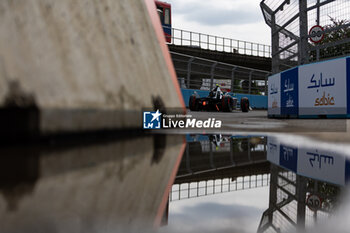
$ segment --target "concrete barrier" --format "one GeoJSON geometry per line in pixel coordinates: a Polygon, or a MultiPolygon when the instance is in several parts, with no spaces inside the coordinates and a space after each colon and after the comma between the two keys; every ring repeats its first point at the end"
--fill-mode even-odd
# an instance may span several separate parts
{"type": "Polygon", "coordinates": [[[116,1],[64,0],[60,1],[50,0],[32,0],[16,2],[5,0],[0,2],[0,122],[3,133],[35,131],[40,134],[51,134],[67,132],[80,132],[89,130],[139,128],[142,126],[142,109],[163,107],[176,108],[183,108],[183,102],[172,65],[153,0],[120,0],[116,1]],[[15,112],[19,109],[31,110],[30,119],[22,119],[15,112]],[[15,125],[23,123],[21,127],[15,125]]]}
{"type": "MultiPolygon", "coordinates": [[[[255,95],[244,94],[236,93],[230,93],[231,96],[237,98],[238,100],[238,104],[240,103],[240,99],[243,97],[247,97],[249,99],[250,105],[252,108],[259,109],[267,109],[267,96],[255,95]]],[[[199,95],[201,97],[206,97],[209,95],[209,91],[202,90],[186,89],[181,89],[184,101],[186,105],[186,107],[188,107],[189,101],[190,96],[196,91],[199,95]]]]}
{"type": "Polygon", "coordinates": [[[277,74],[270,76],[268,82],[269,89],[268,92],[268,115],[271,117],[318,118],[350,118],[350,57],[347,57],[299,66],[277,74]]]}

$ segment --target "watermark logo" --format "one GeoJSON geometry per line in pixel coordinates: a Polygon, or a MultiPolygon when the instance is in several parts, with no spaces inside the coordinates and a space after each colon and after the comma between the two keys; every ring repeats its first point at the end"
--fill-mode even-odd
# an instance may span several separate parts
{"type": "Polygon", "coordinates": [[[197,128],[201,128],[208,129],[212,128],[217,129],[222,127],[222,121],[214,118],[198,119],[188,114],[166,114],[162,113],[158,110],[155,112],[147,111],[143,112],[143,129],[161,129],[174,128],[179,129],[186,128],[184,129],[193,128],[191,129],[197,128]]]}
{"type": "Polygon", "coordinates": [[[157,112],[143,112],[143,128],[146,129],[160,129],[161,127],[161,117],[162,113],[159,112],[159,110],[155,111],[157,112]]]}

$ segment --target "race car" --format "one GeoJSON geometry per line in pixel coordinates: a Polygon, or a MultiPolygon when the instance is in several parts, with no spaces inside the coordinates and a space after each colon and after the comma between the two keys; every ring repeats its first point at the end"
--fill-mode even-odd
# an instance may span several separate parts
{"type": "MultiPolygon", "coordinates": [[[[227,93],[223,93],[218,85],[209,93],[208,97],[200,97],[197,92],[196,92],[190,96],[189,103],[189,107],[191,111],[210,111],[231,112],[235,109],[237,108],[237,104],[238,100],[227,93]]],[[[248,112],[249,110],[249,101],[247,97],[242,97],[240,103],[240,107],[242,112],[248,112]]]]}

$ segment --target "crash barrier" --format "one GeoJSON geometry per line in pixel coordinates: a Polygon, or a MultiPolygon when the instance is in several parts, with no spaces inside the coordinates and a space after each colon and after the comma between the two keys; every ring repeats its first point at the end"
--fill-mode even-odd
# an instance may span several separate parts
{"type": "Polygon", "coordinates": [[[89,0],[63,1],[53,1],[45,0],[16,2],[5,0],[0,3],[1,12],[0,17],[0,125],[3,135],[14,134],[17,129],[20,134],[26,131],[49,134],[100,130],[142,128],[142,112],[144,108],[168,107],[174,109],[184,107],[181,94],[154,2],[153,0],[137,1],[122,0],[116,1],[98,1],[93,3],[89,0]],[[25,117],[26,113],[16,114],[23,109],[31,116],[25,117]]]}
{"type": "Polygon", "coordinates": [[[272,56],[272,72],[276,73],[301,64],[339,57],[343,57],[350,53],[349,40],[349,34],[350,23],[347,19],[350,8],[350,1],[319,0],[307,1],[263,0],[260,5],[266,24],[271,28],[272,56]]]}
{"type": "MultiPolygon", "coordinates": [[[[249,100],[250,106],[255,109],[267,109],[267,96],[258,95],[254,95],[235,93],[229,93],[229,95],[238,99],[238,108],[240,104],[240,99],[243,97],[247,97],[249,100]]],[[[196,92],[197,92],[200,97],[206,97],[209,95],[209,91],[204,90],[186,89],[181,89],[181,90],[186,107],[188,107],[189,101],[190,96],[196,92]]]]}
{"type": "Polygon", "coordinates": [[[216,84],[220,85],[222,90],[228,92],[237,92],[251,94],[258,94],[267,93],[267,80],[271,73],[267,71],[229,64],[216,61],[188,55],[180,53],[170,52],[175,69],[181,88],[190,89],[212,90],[216,84]]]}
{"type": "Polygon", "coordinates": [[[339,185],[344,185],[348,183],[350,179],[350,160],[344,157],[343,154],[330,150],[311,147],[302,147],[286,145],[278,141],[276,138],[268,137],[267,142],[267,159],[271,162],[296,173],[296,174],[339,185]]]}
{"type": "Polygon", "coordinates": [[[350,57],[304,65],[270,76],[268,80],[268,113],[269,117],[298,118],[350,118],[350,57]]]}

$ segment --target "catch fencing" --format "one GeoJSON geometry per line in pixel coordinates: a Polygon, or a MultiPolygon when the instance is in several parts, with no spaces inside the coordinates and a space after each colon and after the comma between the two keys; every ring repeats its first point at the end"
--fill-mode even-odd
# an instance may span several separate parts
{"type": "Polygon", "coordinates": [[[215,85],[219,84],[222,90],[228,92],[263,95],[266,95],[267,91],[267,78],[271,73],[267,71],[244,67],[215,61],[173,52],[170,52],[181,88],[188,89],[212,90],[215,85]]]}
{"type": "Polygon", "coordinates": [[[263,0],[260,4],[266,23],[271,27],[272,35],[272,73],[276,73],[288,69],[297,65],[305,64],[337,57],[343,57],[350,54],[350,23],[349,19],[350,13],[350,1],[334,0],[263,0]]]}
{"type": "Polygon", "coordinates": [[[198,182],[185,183],[181,184],[174,184],[170,192],[169,199],[171,201],[173,201],[199,197],[224,193],[235,191],[251,189],[262,187],[265,187],[269,185],[270,175],[268,174],[262,174],[256,175],[242,177],[238,177],[235,181],[228,178],[223,179],[209,180],[202,181],[198,182]]]}

